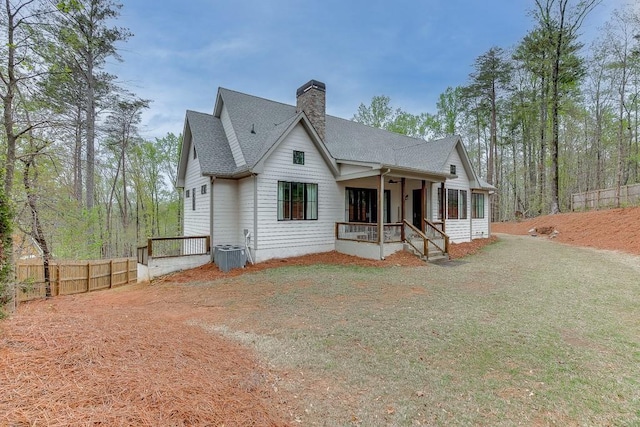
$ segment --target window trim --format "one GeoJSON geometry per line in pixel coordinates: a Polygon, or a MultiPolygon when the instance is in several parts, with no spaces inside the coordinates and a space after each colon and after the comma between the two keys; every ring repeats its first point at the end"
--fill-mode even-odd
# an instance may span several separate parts
{"type": "Polygon", "coordinates": [[[468,191],[466,190],[459,190],[459,197],[458,201],[459,205],[459,215],[458,219],[468,219],[468,212],[467,214],[468,206],[468,191]]]}
{"type": "Polygon", "coordinates": [[[305,151],[293,150],[293,164],[298,165],[305,165],[305,151]]]}
{"type": "Polygon", "coordinates": [[[318,220],[319,203],[318,190],[319,185],[316,183],[311,183],[288,181],[278,181],[277,186],[277,221],[311,221],[318,220]],[[294,217],[295,212],[302,213],[301,217],[294,217]],[[298,199],[301,195],[302,199],[298,199]]]}
{"type": "Polygon", "coordinates": [[[484,193],[472,193],[471,208],[471,219],[485,219],[485,204],[486,198],[484,193]],[[479,200],[482,203],[478,203],[479,200]]]}
{"type": "Polygon", "coordinates": [[[447,214],[447,219],[454,220],[464,220],[469,219],[468,214],[468,190],[446,188],[447,199],[445,204],[447,209],[446,216],[447,214]]]}
{"type": "MultiPolygon", "coordinates": [[[[346,204],[347,208],[346,219],[349,222],[355,222],[375,224],[378,222],[379,205],[377,205],[378,197],[378,189],[372,188],[346,187],[345,192],[346,204]],[[351,195],[362,195],[367,193],[371,205],[367,210],[370,218],[359,218],[359,215],[354,215],[355,209],[353,207],[351,195]]],[[[389,223],[391,215],[391,191],[385,188],[383,201],[384,205],[384,223],[389,223]]]]}
{"type": "Polygon", "coordinates": [[[447,209],[447,219],[458,219],[459,209],[459,193],[457,189],[447,188],[447,204],[446,202],[447,209]]]}

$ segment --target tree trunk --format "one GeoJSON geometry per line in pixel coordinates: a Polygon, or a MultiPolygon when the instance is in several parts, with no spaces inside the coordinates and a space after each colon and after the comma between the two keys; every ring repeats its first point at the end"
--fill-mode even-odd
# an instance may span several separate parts
{"type": "Polygon", "coordinates": [[[38,208],[38,200],[37,189],[34,188],[34,183],[37,182],[37,172],[35,160],[36,153],[32,153],[24,160],[25,168],[23,178],[23,182],[32,221],[31,236],[38,245],[42,251],[43,256],[45,291],[46,298],[52,297],[49,265],[50,265],[51,254],[43,230],[40,220],[38,208]],[[33,167],[33,177],[31,177],[31,171],[33,167]]]}
{"type": "Polygon", "coordinates": [[[551,214],[556,214],[560,212],[559,199],[559,165],[558,161],[559,141],[559,101],[560,59],[561,59],[564,30],[564,23],[566,2],[561,1],[560,6],[561,10],[559,28],[557,33],[552,74],[552,139],[551,143],[552,171],[551,210],[551,214]]]}
{"type": "Polygon", "coordinates": [[[2,97],[3,105],[3,116],[7,147],[6,148],[4,189],[7,197],[11,197],[14,176],[15,160],[15,153],[17,138],[14,127],[14,100],[18,82],[15,73],[15,63],[16,45],[14,40],[16,27],[15,18],[15,14],[12,10],[10,0],[5,0],[5,8],[7,21],[6,30],[7,40],[6,44],[7,54],[7,63],[6,76],[2,76],[3,83],[5,84],[6,91],[2,97]]]}
{"type": "Polygon", "coordinates": [[[83,191],[82,157],[82,109],[78,108],[76,112],[75,135],[74,161],[73,165],[74,179],[73,187],[74,197],[81,208],[83,204],[83,191]]]}
{"type": "Polygon", "coordinates": [[[86,205],[88,210],[92,210],[95,203],[95,185],[94,181],[95,173],[95,122],[96,118],[95,109],[95,80],[93,74],[93,60],[92,58],[87,61],[86,77],[87,81],[86,108],[87,145],[86,150],[87,161],[86,168],[86,205]]]}
{"type": "Polygon", "coordinates": [[[540,141],[540,146],[538,170],[538,205],[539,213],[544,213],[546,210],[545,202],[546,198],[546,167],[547,145],[546,137],[547,115],[547,82],[543,73],[541,80],[540,118],[540,127],[539,131],[540,141]]]}
{"type": "Polygon", "coordinates": [[[618,129],[617,160],[616,175],[615,198],[616,207],[620,207],[621,203],[620,197],[621,195],[621,187],[624,183],[625,156],[624,125],[625,98],[626,88],[626,71],[627,73],[626,61],[623,61],[622,66],[622,74],[619,91],[620,98],[619,101],[618,129]]]}

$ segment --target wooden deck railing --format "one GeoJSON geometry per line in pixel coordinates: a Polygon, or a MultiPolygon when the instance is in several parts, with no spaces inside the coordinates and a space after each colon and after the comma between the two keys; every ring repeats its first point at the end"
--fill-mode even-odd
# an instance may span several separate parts
{"type": "Polygon", "coordinates": [[[175,257],[195,255],[204,255],[210,253],[210,236],[181,236],[177,237],[156,237],[148,239],[146,246],[137,247],[137,254],[138,262],[147,265],[149,258],[160,258],[175,257]]]}
{"type": "MultiPolygon", "coordinates": [[[[337,240],[348,240],[362,242],[378,243],[378,225],[373,223],[337,222],[335,234],[337,240]]],[[[400,223],[389,223],[383,225],[384,233],[384,243],[402,242],[401,236],[402,224],[400,223]]]]}
{"type": "Polygon", "coordinates": [[[404,223],[404,228],[405,242],[410,245],[423,256],[428,258],[429,256],[430,245],[445,255],[449,253],[449,236],[436,227],[437,226],[426,219],[424,219],[425,228],[424,232],[405,220],[404,223]]]}
{"type": "Polygon", "coordinates": [[[403,222],[405,241],[408,244],[424,257],[428,259],[429,249],[429,239],[422,233],[423,232],[405,219],[403,222]]]}
{"type": "MultiPolygon", "coordinates": [[[[439,229],[437,225],[424,218],[425,227],[425,231],[424,233],[426,236],[432,243],[435,246],[444,254],[449,254],[449,236],[440,229],[439,229]],[[442,241],[442,244],[439,244],[439,241],[442,241]]],[[[440,225],[442,226],[442,222],[440,225]]]]}

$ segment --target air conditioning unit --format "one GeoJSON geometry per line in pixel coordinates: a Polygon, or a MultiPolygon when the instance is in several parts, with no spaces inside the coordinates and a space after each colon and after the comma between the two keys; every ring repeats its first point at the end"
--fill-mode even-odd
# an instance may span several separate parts
{"type": "Polygon", "coordinates": [[[214,248],[214,261],[216,265],[221,271],[226,272],[235,268],[244,268],[247,260],[246,250],[243,246],[237,245],[216,245],[214,248]]]}

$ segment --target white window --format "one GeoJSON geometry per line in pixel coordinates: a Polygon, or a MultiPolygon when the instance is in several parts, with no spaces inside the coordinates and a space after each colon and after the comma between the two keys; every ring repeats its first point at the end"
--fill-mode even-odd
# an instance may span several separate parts
{"type": "Polygon", "coordinates": [[[318,220],[318,184],[278,181],[278,220],[318,220]]]}

